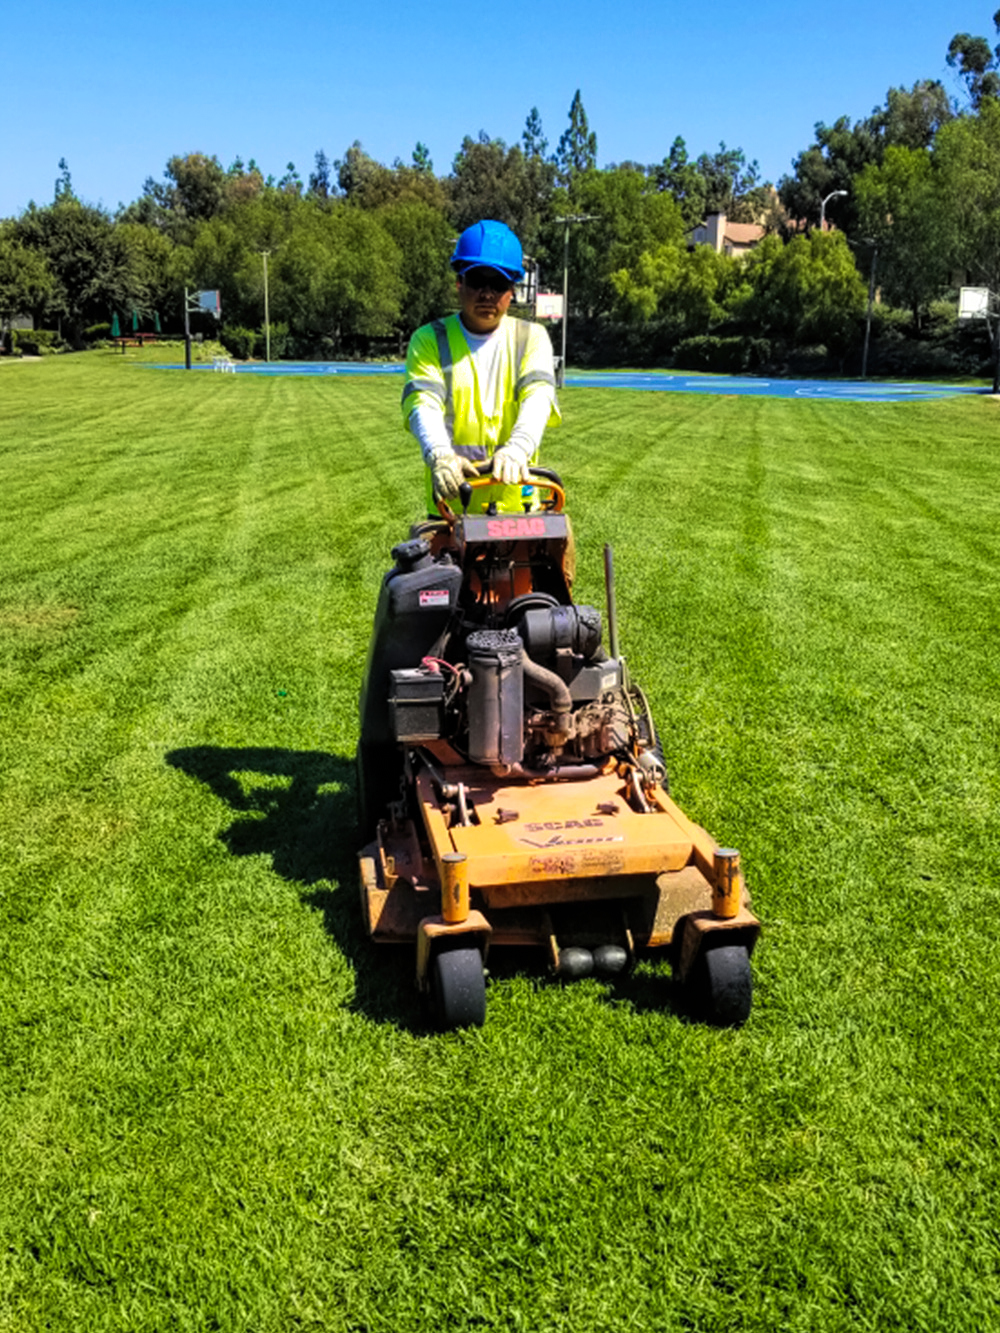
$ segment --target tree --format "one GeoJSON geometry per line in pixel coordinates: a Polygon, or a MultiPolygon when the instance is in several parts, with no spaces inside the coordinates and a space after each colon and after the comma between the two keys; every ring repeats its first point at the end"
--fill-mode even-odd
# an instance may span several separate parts
{"type": "Polygon", "coordinates": [[[871,115],[853,124],[848,117],[840,117],[831,127],[821,123],[815,126],[816,142],[795,158],[793,175],[782,178],[778,187],[781,202],[793,220],[818,225],[821,214],[821,201],[835,191],[846,190],[846,196],[831,199],[826,217],[850,235],[857,235],[859,224],[853,181],[867,166],[881,163],[889,146],[912,148],[930,148],[940,130],[954,115],[944,86],[938,81],[918,80],[911,89],[889,88],[884,106],[874,108],[871,115]]]}
{"type": "Polygon", "coordinates": [[[682,242],[673,240],[641,253],[630,267],[620,269],[610,276],[618,296],[615,313],[628,322],[641,324],[658,317],[671,340],[706,332],[726,316],[725,297],[738,282],[741,267],[739,261],[703,245],[689,251],[682,242]]]}
{"type": "Polygon", "coordinates": [[[32,204],[14,225],[14,239],[45,257],[54,280],[50,305],[65,317],[65,334],[74,344],[81,345],[83,330],[87,325],[106,320],[113,310],[139,307],[143,298],[142,283],[125,235],[118,231],[105,211],[80,203],[76,198],[68,198],[41,210],[32,204]]]}
{"type": "Polygon", "coordinates": [[[221,212],[226,195],[226,175],[217,157],[197,152],[169,159],[165,175],[174,184],[169,188],[174,206],[187,220],[196,222],[210,218],[221,212]]]}
{"type": "Polygon", "coordinates": [[[412,169],[421,174],[433,175],[433,165],[428,147],[422,141],[418,141],[412,153],[412,169]]]}
{"type": "Polygon", "coordinates": [[[454,281],[448,269],[448,259],[453,247],[453,229],[442,212],[419,200],[400,200],[381,207],[376,214],[378,221],[394,242],[403,258],[402,272],[404,289],[400,304],[398,325],[402,334],[407,336],[420,326],[448,309],[454,281]]]}
{"type": "Polygon", "coordinates": [[[765,205],[770,186],[761,184],[759,167],[756,161],[747,164],[742,148],[728,149],[722,141],[718,150],[713,156],[706,153],[699,156],[696,166],[705,183],[705,214],[723,213],[733,222],[755,222],[765,205]]]}
{"type": "Polygon", "coordinates": [[[1000,293],[1000,100],[989,98],[982,102],[977,116],[960,116],[942,128],[935,143],[933,157],[942,198],[947,201],[945,249],[951,264],[968,272],[976,283],[987,287],[995,294],[1000,293]]]}
{"type": "MultiPolygon", "coordinates": [[[[985,37],[959,33],[954,36],[950,42],[946,58],[948,65],[959,70],[960,77],[964,80],[972,107],[977,110],[986,99],[992,99],[1000,95],[1000,45],[993,49],[985,37]]],[[[1000,34],[1000,9],[993,16],[994,30],[1000,34]]]]}
{"type": "Polygon", "coordinates": [[[846,197],[832,199],[826,215],[851,234],[857,231],[855,202],[851,193],[852,180],[869,164],[881,160],[881,144],[876,130],[869,122],[859,121],[854,126],[846,116],[839,118],[831,127],[819,122],[815,127],[816,142],[797,156],[794,163],[794,176],[782,178],[778,186],[779,198],[792,219],[819,226],[822,200],[836,191],[846,191],[846,197]]]}
{"type": "Polygon", "coordinates": [[[262,175],[253,159],[245,169],[238,157],[228,170],[221,210],[222,212],[255,199],[264,191],[265,183],[262,175]]]}
{"type": "Polygon", "coordinates": [[[597,147],[596,133],[590,131],[579,88],[575,94],[569,112],[569,126],[560,139],[554,160],[557,171],[557,182],[563,186],[569,186],[575,177],[596,167],[597,147]]]}
{"type": "Polygon", "coordinates": [[[911,309],[915,330],[920,328],[922,313],[948,279],[945,199],[928,149],[890,145],[881,164],[870,164],[855,180],[860,227],[866,236],[874,239],[878,246],[879,278],[888,300],[911,309]]]}
{"type": "MultiPolygon", "coordinates": [[[[576,177],[570,189],[556,192],[553,205],[560,214],[584,214],[596,219],[570,228],[569,242],[570,292],[572,306],[592,317],[614,310],[623,298],[621,281],[614,276],[624,270],[638,273],[644,255],[655,255],[662,246],[682,246],[684,229],[680,209],[669,195],[657,191],[645,173],[628,167],[605,171],[591,170],[576,177]]],[[[551,221],[543,231],[550,252],[562,257],[564,234],[563,225],[551,221]]]]}
{"type": "Polygon", "coordinates": [[[670,194],[680,208],[686,230],[692,230],[706,215],[707,182],[696,165],[689,161],[685,140],[678,135],[672,144],[669,155],[663,159],[662,163],[649,168],[648,172],[657,189],[670,194]]]}
{"type": "Polygon", "coordinates": [[[359,140],[355,140],[345,153],[343,159],[338,159],[335,163],[339,188],[349,202],[360,203],[372,181],[385,168],[365,152],[359,140]]]}
{"type": "Polygon", "coordinates": [[[298,196],[265,189],[259,196],[249,199],[202,223],[195,230],[190,247],[180,247],[174,265],[176,285],[220,290],[226,323],[255,327],[263,321],[263,250],[275,257],[288,244],[307,212],[307,203],[317,210],[323,206],[316,200],[305,201],[298,196]]]}
{"type": "Polygon", "coordinates": [[[275,318],[284,320],[301,335],[337,354],[347,339],[391,334],[398,323],[404,291],[402,253],[374,214],[366,210],[344,206],[324,210],[306,201],[287,241],[273,257],[275,285],[272,306],[275,318]]]}
{"type": "Polygon", "coordinates": [[[492,139],[482,130],[477,140],[466,136],[454,160],[449,185],[451,219],[458,232],[484,217],[504,222],[518,235],[526,252],[534,254],[537,248],[539,230],[552,193],[553,168],[537,155],[527,159],[519,146],[508,147],[502,139],[492,139]]]}
{"type": "Polygon", "coordinates": [[[20,243],[15,237],[14,224],[0,224],[0,332],[14,319],[42,308],[54,289],[53,275],[43,254],[20,243]]]}
{"type": "Polygon", "coordinates": [[[753,324],[763,335],[791,344],[825,344],[835,356],[846,353],[865,305],[866,290],[843,232],[826,233],[815,231],[806,236],[797,236],[785,245],[777,236],[767,236],[743,261],[748,291],[740,313],[745,321],[753,324]]]}
{"type": "Polygon", "coordinates": [[[124,212],[123,217],[159,227],[178,243],[190,243],[195,225],[221,213],[229,197],[239,194],[237,182],[250,178],[260,182],[260,174],[252,160],[247,174],[242,172],[242,163],[237,159],[227,174],[216,157],[197,152],[170,158],[164,172],[164,181],[158,182],[149,176],[143,186],[144,197],[124,212]]]}
{"type": "Polygon", "coordinates": [[[391,202],[405,200],[420,200],[444,212],[447,207],[447,191],[430,168],[430,158],[426,158],[425,165],[407,165],[397,159],[391,168],[370,157],[356,140],[336,164],[340,187],[348,203],[369,210],[377,209],[391,202]]]}
{"type": "Polygon", "coordinates": [[[62,201],[75,198],[72,187],[71,175],[65,158],[60,158],[58,165],[60,173],[55,183],[54,202],[58,203],[62,201]]]}
{"type": "Polygon", "coordinates": [[[284,193],[298,195],[302,194],[302,182],[294,163],[290,161],[287,165],[285,174],[279,182],[277,188],[284,193]]]}
{"type": "Polygon", "coordinates": [[[543,133],[541,117],[537,107],[532,107],[526,119],[525,126],[522,136],[522,151],[526,159],[530,160],[536,157],[544,159],[548,148],[548,142],[543,133]]]}
{"type": "Polygon", "coordinates": [[[320,149],[315,153],[315,170],[310,174],[308,186],[308,194],[324,202],[330,198],[333,191],[330,163],[324,150],[320,149]]]}
{"type": "Polygon", "coordinates": [[[910,90],[902,88],[891,88],[887,91],[885,108],[874,110],[869,119],[881,138],[883,152],[892,146],[915,149],[931,147],[939,128],[955,116],[944,86],[938,81],[922,80],[916,82],[910,90]]]}

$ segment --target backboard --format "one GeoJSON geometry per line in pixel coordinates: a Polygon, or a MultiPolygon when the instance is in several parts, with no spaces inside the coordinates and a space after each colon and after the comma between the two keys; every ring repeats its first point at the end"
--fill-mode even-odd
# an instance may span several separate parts
{"type": "Polygon", "coordinates": [[[986,318],[989,314],[989,303],[990,293],[988,288],[970,287],[961,287],[959,293],[958,319],[986,318]]]}

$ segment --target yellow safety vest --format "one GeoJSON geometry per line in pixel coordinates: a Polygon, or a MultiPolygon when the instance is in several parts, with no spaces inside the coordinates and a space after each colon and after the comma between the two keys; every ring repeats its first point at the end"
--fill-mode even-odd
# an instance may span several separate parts
{"type": "MultiPolygon", "coordinates": [[[[442,405],[456,453],[475,461],[489,459],[511,436],[522,400],[543,385],[555,386],[547,331],[537,324],[505,316],[498,330],[504,341],[497,353],[498,388],[491,417],[485,413],[473,358],[457,313],[423,326],[413,334],[408,348],[402,406],[404,426],[415,408],[421,405],[442,405]]],[[[482,512],[495,499],[498,512],[521,513],[526,504],[538,508],[536,488],[498,485],[475,490],[469,512],[482,512]]],[[[430,469],[426,469],[429,512],[435,512],[430,469]]],[[[547,425],[557,425],[562,418],[554,401],[547,425]]]]}

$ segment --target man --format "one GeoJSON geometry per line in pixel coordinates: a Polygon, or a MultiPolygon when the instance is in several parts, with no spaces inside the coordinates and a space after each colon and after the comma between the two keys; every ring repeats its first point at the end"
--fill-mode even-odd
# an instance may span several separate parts
{"type": "Polygon", "coordinates": [[[455,497],[464,478],[477,475],[476,463],[492,458],[493,485],[474,490],[470,511],[479,513],[495,500],[498,512],[519,513],[538,506],[528,470],[536,460],[545,426],[559,423],[552,351],[548,335],[541,326],[508,316],[514,285],[524,274],[522,248],[516,236],[504,223],[482,220],[463,231],[450,262],[457,275],[460,312],[419,328],[409,342],[402,405],[404,423],[419,442],[428,470],[428,504],[433,512],[435,500],[455,497]]]}

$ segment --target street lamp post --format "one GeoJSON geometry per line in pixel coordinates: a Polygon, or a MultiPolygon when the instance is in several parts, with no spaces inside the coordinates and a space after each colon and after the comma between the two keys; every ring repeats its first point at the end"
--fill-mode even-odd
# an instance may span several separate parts
{"type": "Polygon", "coordinates": [[[825,214],[826,206],[830,199],[838,197],[847,197],[848,190],[841,189],[832,191],[821,201],[820,228],[821,232],[825,230],[825,214]]]}
{"type": "Polygon", "coordinates": [[[568,311],[568,249],[570,229],[570,224],[591,222],[598,219],[597,215],[568,215],[563,217],[557,217],[554,221],[564,223],[564,259],[563,292],[562,333],[561,366],[559,378],[560,388],[564,383],[566,366],[568,311]]]}
{"type": "Polygon", "coordinates": [[[188,290],[185,286],[184,293],[184,322],[185,344],[185,366],[186,370],[191,370],[191,338],[189,314],[190,314],[190,299],[188,290]]]}

